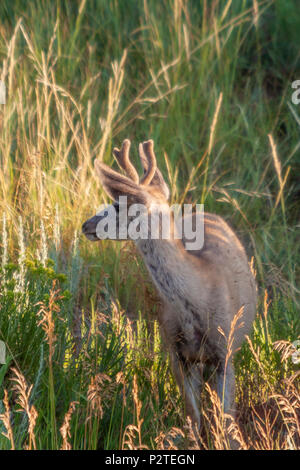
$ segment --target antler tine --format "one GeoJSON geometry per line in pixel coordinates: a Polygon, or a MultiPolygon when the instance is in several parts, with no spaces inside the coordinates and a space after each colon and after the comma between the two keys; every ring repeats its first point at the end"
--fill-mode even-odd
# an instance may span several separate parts
{"type": "Polygon", "coordinates": [[[139,143],[139,148],[138,146],[139,152],[139,154],[142,165],[144,172],[145,174],[148,168],[148,160],[145,154],[143,147],[143,143],[139,143]]]}
{"type": "Polygon", "coordinates": [[[148,162],[148,167],[145,174],[140,183],[141,184],[146,185],[150,184],[154,176],[157,167],[155,154],[153,149],[154,145],[153,140],[149,140],[140,145],[139,148],[140,156],[143,161],[145,154],[148,162]]]}
{"type": "Polygon", "coordinates": [[[129,151],[131,143],[129,139],[125,139],[123,142],[121,150],[120,151],[117,147],[113,149],[113,153],[120,167],[127,173],[128,177],[132,179],[135,183],[139,184],[139,178],[138,174],[136,170],[130,161],[129,156],[129,151]]]}

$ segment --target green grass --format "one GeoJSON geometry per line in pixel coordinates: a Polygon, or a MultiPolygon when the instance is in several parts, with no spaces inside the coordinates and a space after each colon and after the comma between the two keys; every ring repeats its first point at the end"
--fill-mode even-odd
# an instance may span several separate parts
{"type": "MultiPolygon", "coordinates": [[[[80,235],[80,226],[106,200],[93,171],[94,157],[103,158],[108,165],[113,163],[111,149],[127,137],[133,142],[132,155],[138,169],[137,148],[139,141],[154,138],[158,163],[171,188],[172,202],[205,202],[205,210],[221,214],[238,233],[255,265],[260,299],[257,317],[250,344],[246,343],[236,359],[237,393],[240,426],[245,436],[262,443],[251,412],[268,406],[272,395],[288,393],[287,380],[300,369],[289,358],[282,360],[274,345],[278,340],[295,341],[300,335],[299,296],[299,230],[300,192],[299,109],[291,103],[291,82],[300,78],[299,35],[300,23],[297,0],[257,1],[243,0],[222,2],[171,0],[145,2],[94,0],[66,2],[3,0],[0,6],[0,78],[6,83],[7,103],[0,106],[0,211],[3,224],[1,243],[0,339],[6,343],[7,363],[0,367],[0,413],[4,413],[4,388],[8,391],[15,448],[23,448],[29,444],[27,416],[17,403],[18,392],[13,390],[13,367],[24,375],[28,385],[33,385],[29,402],[39,412],[35,427],[36,447],[42,449],[60,448],[63,441],[60,430],[71,402],[76,402],[71,418],[69,442],[74,449],[115,449],[123,446],[126,426],[136,425],[134,445],[158,446],[155,438],[173,427],[184,429],[184,416],[181,399],[169,368],[168,357],[161,345],[155,317],[159,303],[143,265],[133,245],[109,242],[90,243],[80,235]],[[49,341],[39,313],[42,304],[48,312],[51,293],[58,289],[57,311],[53,311],[55,342],[53,356],[49,354],[49,341]],[[264,306],[265,290],[268,294],[269,307],[264,306]],[[139,418],[139,400],[142,404],[139,418]]],[[[283,448],[280,425],[274,424],[274,433],[265,447],[283,448]]],[[[1,433],[0,449],[11,448],[11,441],[1,433]]],[[[207,440],[212,448],[217,446],[207,425],[207,440]]],[[[299,382],[293,381],[299,393],[299,382]]]]}

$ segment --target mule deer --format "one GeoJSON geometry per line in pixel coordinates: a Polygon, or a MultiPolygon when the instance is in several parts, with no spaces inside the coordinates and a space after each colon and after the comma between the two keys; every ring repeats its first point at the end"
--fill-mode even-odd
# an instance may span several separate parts
{"type": "MultiPolygon", "coordinates": [[[[204,225],[204,243],[202,249],[196,250],[187,250],[185,238],[177,239],[174,235],[177,226],[171,216],[171,236],[167,239],[151,237],[151,228],[148,238],[139,238],[135,241],[164,305],[158,319],[163,337],[169,350],[173,372],[185,401],[185,410],[195,425],[200,426],[199,399],[202,381],[201,369],[203,364],[211,364],[215,366],[217,381],[217,390],[225,412],[234,414],[234,401],[235,381],[232,357],[228,358],[226,339],[229,335],[234,317],[242,309],[242,324],[235,330],[232,346],[233,351],[240,347],[245,335],[249,333],[254,319],[256,306],[256,286],[243,247],[234,233],[222,218],[214,214],[202,213],[204,225]]],[[[126,177],[101,162],[95,160],[95,169],[106,192],[114,201],[112,213],[118,218],[121,210],[120,196],[127,196],[127,216],[132,205],[136,203],[142,204],[146,209],[146,214],[150,216],[154,204],[161,204],[168,213],[169,190],[157,165],[151,140],[139,145],[139,153],[144,170],[144,176],[140,179],[129,158],[130,140],[124,140],[121,150],[114,149],[113,153],[119,165],[125,171],[126,177]]],[[[111,216],[110,211],[104,210],[82,224],[82,231],[89,240],[95,241],[102,237],[97,231],[97,225],[104,220],[108,221],[111,216]]],[[[115,238],[124,239],[119,228],[115,238]]]]}

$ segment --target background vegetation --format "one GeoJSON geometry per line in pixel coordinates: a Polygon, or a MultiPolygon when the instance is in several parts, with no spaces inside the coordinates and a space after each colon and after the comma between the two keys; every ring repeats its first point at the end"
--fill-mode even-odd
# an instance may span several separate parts
{"type": "Polygon", "coordinates": [[[260,300],[253,333],[236,359],[238,421],[231,428],[241,448],[290,449],[300,448],[299,366],[291,360],[292,342],[299,338],[299,245],[300,171],[299,108],[291,102],[293,80],[300,79],[300,20],[297,0],[187,0],[141,1],[93,0],[48,2],[44,0],[2,0],[0,7],[0,37],[1,79],[6,84],[7,103],[0,106],[0,216],[2,220],[1,254],[0,339],[6,344],[6,363],[0,366],[0,448],[77,449],[158,448],[171,447],[229,448],[216,398],[208,388],[203,393],[203,431],[197,444],[185,419],[181,398],[170,372],[167,354],[161,345],[155,314],[161,307],[133,243],[89,242],[80,234],[81,225],[106,199],[92,170],[95,156],[113,164],[111,149],[127,137],[133,141],[132,155],[135,162],[138,142],[154,138],[158,163],[171,188],[172,202],[204,202],[207,210],[221,214],[237,231],[255,265],[260,300]]]}

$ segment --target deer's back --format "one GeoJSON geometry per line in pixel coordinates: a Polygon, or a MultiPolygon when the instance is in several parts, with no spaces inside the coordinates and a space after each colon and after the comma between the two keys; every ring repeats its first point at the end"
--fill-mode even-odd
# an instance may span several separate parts
{"type": "MultiPolygon", "coordinates": [[[[210,274],[210,278],[214,280],[211,294],[212,302],[215,307],[215,322],[220,324],[227,335],[232,319],[242,306],[244,308],[242,320],[245,326],[235,333],[235,343],[238,348],[244,338],[244,335],[249,333],[254,319],[256,308],[256,287],[254,278],[248,263],[247,257],[244,248],[233,231],[225,221],[220,217],[214,214],[204,213],[204,243],[202,249],[198,250],[189,250],[188,252],[193,258],[205,263],[210,274]],[[227,321],[224,323],[224,315],[227,321]],[[219,302],[214,300],[219,298],[219,302]]],[[[193,215],[193,222],[195,222],[195,215],[193,215]]],[[[187,241],[183,239],[183,245],[187,241]]]]}

